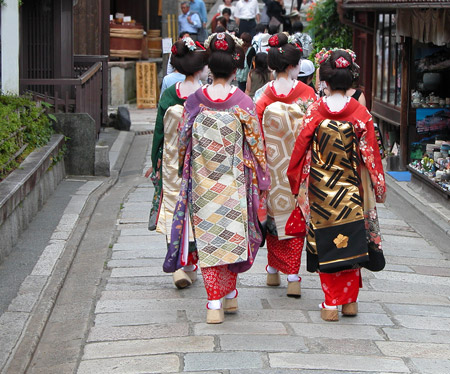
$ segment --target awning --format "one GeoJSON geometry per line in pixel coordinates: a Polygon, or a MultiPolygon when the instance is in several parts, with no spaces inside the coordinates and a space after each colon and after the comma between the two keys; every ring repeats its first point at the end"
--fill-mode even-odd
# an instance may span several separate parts
{"type": "Polygon", "coordinates": [[[338,0],[342,5],[343,9],[376,10],[395,10],[400,9],[423,8],[427,9],[432,8],[450,8],[450,1],[446,0],[338,0]]]}
{"type": "Polygon", "coordinates": [[[450,43],[450,10],[444,9],[413,9],[409,10],[403,9],[397,9],[397,42],[401,36],[410,37],[423,43],[430,43],[440,46],[450,43]]]}

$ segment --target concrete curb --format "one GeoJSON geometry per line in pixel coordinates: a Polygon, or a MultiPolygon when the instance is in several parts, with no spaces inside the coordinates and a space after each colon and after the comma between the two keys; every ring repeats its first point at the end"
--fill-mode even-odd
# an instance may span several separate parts
{"type": "Polygon", "coordinates": [[[429,224],[434,226],[450,238],[450,225],[447,221],[445,217],[435,210],[429,206],[424,204],[406,189],[402,184],[398,182],[392,177],[389,174],[385,173],[386,184],[388,188],[388,194],[394,194],[406,204],[413,208],[428,221],[429,224]]]}
{"type": "Polygon", "coordinates": [[[86,201],[77,221],[74,226],[58,261],[55,266],[51,275],[38,299],[22,333],[1,374],[12,374],[25,373],[32,359],[34,353],[38,345],[47,322],[53,310],[55,303],[76,255],[80,243],[83,238],[86,231],[92,215],[101,197],[111,188],[115,185],[118,180],[120,171],[123,165],[134,138],[135,132],[127,132],[117,138],[118,144],[114,143],[113,147],[118,151],[117,157],[111,169],[111,176],[104,181],[98,188],[91,193],[86,201]]]}

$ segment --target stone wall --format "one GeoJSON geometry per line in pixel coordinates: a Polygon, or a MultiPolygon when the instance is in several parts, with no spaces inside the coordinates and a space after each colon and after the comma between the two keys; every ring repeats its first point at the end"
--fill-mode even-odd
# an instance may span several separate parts
{"type": "Polygon", "coordinates": [[[65,176],[64,162],[60,161],[55,163],[52,161],[57,157],[64,142],[64,137],[61,135],[53,135],[49,143],[45,146],[31,153],[21,165],[0,183],[0,264],[11,251],[18,239],[21,233],[27,228],[29,223],[54,191],[59,183],[65,176]]]}

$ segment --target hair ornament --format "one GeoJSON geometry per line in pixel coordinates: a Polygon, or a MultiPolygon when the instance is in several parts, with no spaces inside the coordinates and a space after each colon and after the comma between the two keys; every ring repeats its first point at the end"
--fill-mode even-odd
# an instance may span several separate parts
{"type": "Polygon", "coordinates": [[[342,68],[346,68],[350,66],[350,62],[347,60],[342,56],[335,61],[335,64],[336,68],[340,69],[342,68]]]}
{"type": "Polygon", "coordinates": [[[204,43],[204,46],[206,49],[210,47],[211,42],[213,39],[213,38],[217,36],[217,39],[226,41],[225,36],[228,35],[233,39],[236,45],[241,46],[243,45],[243,43],[242,39],[238,38],[227,31],[223,33],[214,33],[209,36],[204,43]]]}
{"type": "Polygon", "coordinates": [[[302,52],[303,52],[303,50],[302,46],[298,43],[294,43],[297,48],[302,52]]]}
{"type": "Polygon", "coordinates": [[[196,41],[195,40],[195,45],[201,49],[203,51],[207,50],[206,49],[200,42],[196,41]]]}
{"type": "Polygon", "coordinates": [[[185,37],[181,40],[183,40],[187,48],[191,51],[195,51],[196,49],[196,45],[192,38],[188,37],[185,37]]]}
{"type": "Polygon", "coordinates": [[[175,44],[173,44],[171,49],[171,53],[175,56],[176,56],[178,51],[177,52],[177,48],[175,44]]]}
{"type": "Polygon", "coordinates": [[[240,57],[240,54],[238,53],[233,53],[232,57],[235,61],[239,61],[240,57]]]}
{"type": "Polygon", "coordinates": [[[279,41],[278,34],[277,36],[276,34],[271,37],[270,38],[268,42],[268,44],[272,47],[278,47],[279,45],[279,41]]]}
{"type": "Polygon", "coordinates": [[[285,52],[282,47],[279,47],[278,49],[279,53],[283,54],[285,52]]]}
{"type": "Polygon", "coordinates": [[[352,62],[355,63],[356,59],[356,53],[353,51],[349,49],[345,49],[346,52],[349,53],[352,59],[352,62]]]}
{"type": "Polygon", "coordinates": [[[224,39],[218,39],[218,37],[214,43],[214,45],[217,50],[221,50],[226,51],[228,50],[228,46],[229,46],[227,41],[223,38],[224,39]]]}
{"type": "Polygon", "coordinates": [[[346,52],[351,56],[352,62],[353,63],[355,63],[356,57],[356,53],[349,49],[335,48],[334,48],[327,51],[324,47],[315,55],[315,61],[316,65],[319,65],[328,60],[332,53],[338,50],[342,50],[346,52]]]}

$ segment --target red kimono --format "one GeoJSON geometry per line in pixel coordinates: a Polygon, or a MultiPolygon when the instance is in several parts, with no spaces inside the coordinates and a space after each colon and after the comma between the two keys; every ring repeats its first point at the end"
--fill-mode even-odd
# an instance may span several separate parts
{"type": "MultiPolygon", "coordinates": [[[[295,238],[280,240],[278,236],[270,233],[271,221],[271,217],[269,217],[268,222],[267,244],[268,256],[268,265],[285,274],[298,274],[301,262],[301,255],[304,243],[304,238],[295,238]]],[[[270,82],[266,87],[263,93],[256,103],[256,111],[263,128],[268,125],[263,123],[263,117],[266,107],[275,102],[280,102],[288,104],[298,103],[304,112],[306,107],[316,99],[315,91],[309,86],[301,82],[299,82],[294,86],[289,94],[285,95],[281,95],[277,94],[273,86],[273,82],[270,82]]],[[[259,216],[262,217],[261,210],[265,210],[265,206],[260,208],[259,216]]],[[[284,155],[289,160],[291,155],[284,155]]],[[[268,160],[269,166],[271,162],[268,160]]]]}
{"type": "MultiPolygon", "coordinates": [[[[340,122],[350,122],[355,132],[358,152],[361,163],[358,173],[362,168],[366,168],[370,177],[377,202],[383,202],[385,197],[386,189],[383,168],[374,129],[372,117],[365,107],[352,98],[340,112],[331,112],[323,98],[310,106],[304,119],[300,133],[297,139],[287,173],[292,193],[304,197],[302,206],[309,204],[308,194],[312,199],[310,186],[317,186],[316,181],[310,177],[311,149],[316,128],[324,121],[329,120],[340,122]]],[[[360,269],[343,270],[332,273],[326,273],[320,272],[316,263],[312,261],[313,257],[308,252],[308,271],[319,271],[322,287],[325,294],[325,303],[331,306],[347,304],[356,301],[361,283],[360,269]]],[[[309,207],[303,207],[302,211],[309,211],[309,207]]],[[[380,238],[374,238],[374,242],[380,242],[380,238]]]]}

